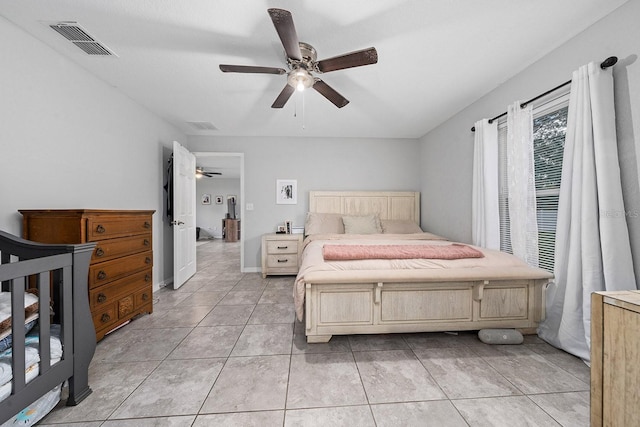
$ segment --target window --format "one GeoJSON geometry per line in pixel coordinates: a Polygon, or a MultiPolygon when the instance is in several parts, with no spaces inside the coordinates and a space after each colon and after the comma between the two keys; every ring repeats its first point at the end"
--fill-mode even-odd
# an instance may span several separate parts
{"type": "MultiPolygon", "coordinates": [[[[539,263],[539,267],[553,273],[557,214],[562,167],[562,161],[567,124],[568,102],[568,93],[558,98],[534,109],[533,132],[535,180],[537,211],[539,263]]],[[[506,152],[507,130],[506,121],[499,125],[498,133],[499,143],[499,176],[500,182],[499,201],[501,250],[512,254],[509,226],[508,203],[508,185],[506,169],[506,152]]]]}

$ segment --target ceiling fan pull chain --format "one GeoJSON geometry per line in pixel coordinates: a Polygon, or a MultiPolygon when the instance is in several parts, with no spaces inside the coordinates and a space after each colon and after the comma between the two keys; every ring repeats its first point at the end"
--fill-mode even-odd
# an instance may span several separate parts
{"type": "Polygon", "coordinates": [[[302,129],[305,130],[305,91],[302,91],[302,129]]]}

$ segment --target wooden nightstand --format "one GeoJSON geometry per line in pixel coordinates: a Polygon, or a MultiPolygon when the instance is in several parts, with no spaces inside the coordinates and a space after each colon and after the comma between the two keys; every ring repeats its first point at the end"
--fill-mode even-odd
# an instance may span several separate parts
{"type": "Polygon", "coordinates": [[[303,238],[303,234],[277,234],[273,233],[263,235],[262,240],[262,274],[264,279],[268,275],[296,275],[298,272],[301,255],[303,238]]]}

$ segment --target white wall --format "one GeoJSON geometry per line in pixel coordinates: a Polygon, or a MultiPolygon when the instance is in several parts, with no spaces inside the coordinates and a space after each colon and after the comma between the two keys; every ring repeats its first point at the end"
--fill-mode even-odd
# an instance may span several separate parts
{"type": "Polygon", "coordinates": [[[0,77],[0,229],[21,236],[21,218],[18,209],[57,209],[80,208],[109,209],[144,209],[157,210],[153,217],[154,286],[171,276],[171,247],[164,250],[169,228],[163,223],[163,178],[170,145],[173,140],[185,141],[185,135],[37,40],[0,17],[0,50],[2,56],[0,77]]]}
{"type": "Polygon", "coordinates": [[[211,237],[218,238],[222,238],[222,219],[225,218],[228,211],[227,197],[231,195],[236,196],[236,217],[241,220],[240,209],[242,202],[240,195],[240,179],[210,178],[203,177],[197,180],[196,185],[196,226],[201,228],[200,235],[200,239],[211,237]],[[209,194],[211,197],[211,205],[202,205],[201,200],[203,194],[209,194]],[[216,196],[222,196],[223,200],[222,204],[218,205],[215,200],[216,196]]]}
{"type": "Polygon", "coordinates": [[[261,234],[274,232],[277,226],[290,218],[295,226],[303,226],[308,204],[308,194],[310,190],[397,190],[420,191],[418,147],[416,140],[386,139],[291,138],[221,137],[190,136],[187,145],[190,151],[204,152],[211,151],[244,153],[245,187],[245,198],[238,212],[242,219],[242,231],[244,238],[245,270],[257,272],[260,265],[261,234]],[[294,205],[276,205],[276,179],[296,179],[298,188],[298,203],[294,205]],[[254,211],[243,210],[248,202],[254,205],[254,211]]]}
{"type": "Polygon", "coordinates": [[[572,72],[580,66],[592,61],[601,61],[610,56],[617,56],[620,60],[613,70],[615,86],[618,144],[626,211],[630,214],[628,220],[635,262],[636,276],[640,275],[640,186],[638,178],[638,162],[640,150],[640,62],[638,56],[640,49],[640,27],[637,22],[640,15],[640,0],[632,0],[609,15],[453,117],[421,139],[421,156],[422,174],[421,179],[423,224],[431,231],[468,243],[471,239],[471,196],[473,141],[473,134],[470,130],[476,120],[493,117],[505,111],[507,105],[517,100],[527,100],[570,79],[572,72]]]}

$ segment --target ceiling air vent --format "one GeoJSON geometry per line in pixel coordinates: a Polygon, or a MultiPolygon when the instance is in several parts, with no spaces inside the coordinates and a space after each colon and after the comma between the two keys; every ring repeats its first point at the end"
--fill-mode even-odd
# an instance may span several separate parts
{"type": "Polygon", "coordinates": [[[217,130],[217,128],[210,122],[189,121],[191,122],[186,122],[196,130],[204,131],[209,130],[217,130]]]}
{"type": "Polygon", "coordinates": [[[78,25],[74,22],[62,22],[64,23],[49,24],[50,27],[75,45],[89,55],[110,56],[116,55],[105,46],[101,43],[97,41],[78,25]]]}

